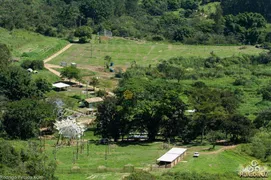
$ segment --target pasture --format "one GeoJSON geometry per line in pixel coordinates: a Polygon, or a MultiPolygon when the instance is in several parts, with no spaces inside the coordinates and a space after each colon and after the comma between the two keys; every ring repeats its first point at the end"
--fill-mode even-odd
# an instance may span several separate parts
{"type": "Polygon", "coordinates": [[[35,33],[24,30],[17,29],[12,31],[9,31],[5,29],[1,28],[0,29],[0,43],[3,43],[7,45],[11,51],[13,58],[23,60],[27,59],[34,60],[42,60],[51,55],[62,48],[68,43],[67,41],[56,38],[48,37],[35,33]]]}
{"type": "MultiPolygon", "coordinates": [[[[195,172],[218,173],[224,174],[225,173],[237,174],[239,166],[249,163],[253,158],[243,154],[238,153],[238,150],[228,150],[222,151],[223,146],[216,146],[215,150],[210,151],[206,150],[212,145],[203,145],[195,146],[191,145],[187,146],[181,146],[188,148],[187,154],[182,162],[181,162],[171,169],[155,168],[150,169],[150,165],[155,165],[158,158],[169,150],[164,146],[163,142],[158,142],[150,143],[146,142],[130,143],[111,143],[110,146],[98,144],[98,137],[93,136],[93,131],[91,130],[86,132],[84,139],[86,140],[90,140],[89,151],[89,155],[87,152],[87,148],[85,145],[83,150],[79,149],[79,156],[78,160],[75,160],[76,148],[75,144],[72,146],[62,146],[58,148],[56,157],[57,167],[56,174],[60,180],[69,179],[104,179],[115,180],[120,179],[124,176],[129,174],[128,172],[124,172],[123,169],[125,165],[130,164],[134,166],[136,170],[143,169],[147,170],[156,175],[159,175],[165,172],[188,172],[195,172]],[[193,152],[200,152],[200,158],[193,158],[193,152]],[[103,166],[108,169],[98,168],[103,166]]],[[[54,160],[54,145],[58,139],[45,140],[45,152],[51,160],[54,160]]],[[[18,148],[23,147],[27,143],[24,141],[10,141],[18,148]]]]}
{"type": "Polygon", "coordinates": [[[59,65],[62,61],[69,63],[74,62],[85,67],[92,66],[104,66],[104,56],[111,56],[113,61],[116,66],[122,66],[129,67],[135,61],[138,65],[147,66],[150,64],[156,64],[162,59],[168,59],[172,57],[182,56],[185,57],[209,57],[211,52],[221,57],[226,57],[234,55],[238,56],[242,54],[258,54],[264,50],[258,49],[253,46],[218,46],[196,45],[191,45],[173,44],[158,42],[150,42],[129,40],[121,38],[114,38],[104,42],[100,43],[96,40],[92,40],[92,43],[82,44],[75,44],[70,48],[66,51],[51,61],[52,64],[59,65]]]}

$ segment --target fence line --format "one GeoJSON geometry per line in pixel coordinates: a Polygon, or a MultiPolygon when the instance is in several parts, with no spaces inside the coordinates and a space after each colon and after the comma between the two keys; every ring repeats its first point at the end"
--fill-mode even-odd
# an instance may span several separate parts
{"type": "Polygon", "coordinates": [[[69,174],[84,173],[89,173],[87,172],[97,173],[111,172],[120,173],[126,173],[139,172],[148,171],[146,172],[155,171],[161,171],[166,168],[164,168],[156,165],[152,165],[144,168],[142,167],[137,167],[131,166],[128,168],[124,166],[123,168],[112,168],[101,166],[102,167],[92,168],[82,168],[74,166],[75,167],[69,168],[57,168],[56,171],[57,173],[62,174],[69,174]]]}

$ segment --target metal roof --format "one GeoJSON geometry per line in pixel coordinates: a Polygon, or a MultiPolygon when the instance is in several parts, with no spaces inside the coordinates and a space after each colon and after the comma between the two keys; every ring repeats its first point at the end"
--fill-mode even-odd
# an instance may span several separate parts
{"type": "Polygon", "coordinates": [[[84,100],[88,102],[88,103],[92,103],[101,102],[104,100],[100,97],[92,97],[94,98],[89,98],[84,100]]]}
{"type": "Polygon", "coordinates": [[[173,148],[170,150],[158,159],[156,160],[159,161],[168,162],[172,162],[186,151],[188,149],[180,148],[173,148]]]}

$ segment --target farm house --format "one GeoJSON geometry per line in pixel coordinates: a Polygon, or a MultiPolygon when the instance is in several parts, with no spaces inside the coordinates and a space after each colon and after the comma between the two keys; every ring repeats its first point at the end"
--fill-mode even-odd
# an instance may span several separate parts
{"type": "Polygon", "coordinates": [[[160,167],[170,168],[174,166],[182,160],[186,154],[186,150],[188,149],[180,148],[173,148],[170,150],[158,159],[157,160],[160,167]]]}

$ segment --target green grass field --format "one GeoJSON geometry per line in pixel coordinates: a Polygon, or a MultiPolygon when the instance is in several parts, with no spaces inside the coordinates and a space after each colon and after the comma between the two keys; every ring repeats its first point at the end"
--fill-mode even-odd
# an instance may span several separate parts
{"type": "Polygon", "coordinates": [[[37,60],[35,59],[42,60],[61,49],[62,48],[68,43],[67,41],[56,38],[48,37],[35,33],[24,30],[19,30],[19,29],[11,31],[5,30],[7,29],[0,28],[0,43],[4,43],[8,46],[12,53],[13,58],[24,60],[24,59],[37,60]]]}
{"type": "MultiPolygon", "coordinates": [[[[64,146],[57,149],[57,167],[56,174],[59,179],[85,179],[89,178],[94,179],[102,179],[117,180],[130,173],[123,173],[123,167],[128,164],[132,164],[136,169],[149,167],[156,164],[156,160],[168,150],[163,148],[163,142],[145,143],[125,144],[121,143],[117,144],[113,144],[109,146],[108,152],[107,156],[105,161],[105,151],[108,147],[105,145],[98,145],[91,141],[89,151],[89,157],[87,153],[86,145],[82,153],[79,152],[79,158],[74,165],[73,160],[75,156],[76,146],[70,146],[72,147],[64,146]],[[106,166],[108,169],[99,173],[98,167],[100,166],[106,166]],[[71,169],[76,166],[81,168],[77,171],[71,169]]],[[[159,175],[165,172],[191,172],[222,173],[220,174],[229,173],[236,174],[237,177],[238,168],[242,165],[250,163],[253,158],[243,154],[239,154],[238,151],[232,150],[221,151],[217,152],[223,146],[217,146],[215,150],[210,152],[206,150],[211,146],[209,145],[205,146],[192,146],[188,147],[187,155],[185,157],[182,162],[181,162],[171,169],[154,169],[150,172],[156,175],[159,175]],[[200,158],[195,158],[191,157],[195,151],[200,152],[200,158]]],[[[52,161],[54,158],[53,151],[56,140],[45,140],[46,148],[45,154],[46,153],[52,161]]],[[[18,148],[20,148],[27,143],[24,141],[10,141],[18,148]]],[[[83,139],[93,139],[97,140],[97,137],[93,137],[93,131],[88,131],[83,139]]]]}
{"type": "Polygon", "coordinates": [[[49,71],[45,69],[43,70],[38,71],[38,73],[36,74],[32,74],[32,76],[34,80],[37,79],[42,78],[47,80],[48,82],[53,83],[54,83],[60,80],[61,78],[55,75],[49,71]]]}
{"type": "Polygon", "coordinates": [[[93,40],[93,44],[75,44],[69,49],[59,56],[54,59],[49,63],[52,63],[58,65],[63,61],[70,63],[75,62],[81,65],[97,65],[104,66],[104,57],[108,55],[112,57],[112,61],[114,62],[116,66],[130,66],[133,61],[140,65],[147,66],[150,64],[154,64],[158,63],[162,59],[168,59],[172,57],[180,56],[187,57],[210,57],[210,52],[214,52],[217,55],[221,57],[226,57],[234,55],[238,56],[242,54],[257,54],[263,51],[262,49],[258,49],[252,46],[244,46],[242,49],[241,46],[217,46],[195,45],[183,45],[164,43],[144,42],[140,42],[118,38],[113,38],[107,42],[99,43],[93,40]]]}

